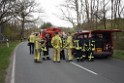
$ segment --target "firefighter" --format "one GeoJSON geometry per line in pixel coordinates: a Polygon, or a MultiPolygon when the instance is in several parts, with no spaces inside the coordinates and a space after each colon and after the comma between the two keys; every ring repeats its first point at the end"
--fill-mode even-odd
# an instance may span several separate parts
{"type": "Polygon", "coordinates": [[[31,34],[28,39],[28,43],[30,52],[30,54],[34,54],[34,45],[35,37],[34,33],[31,33],[31,34]]]}
{"type": "Polygon", "coordinates": [[[82,53],[83,41],[82,43],[83,36],[81,35],[79,36],[78,37],[78,38],[74,40],[75,46],[75,56],[77,60],[77,62],[82,61],[83,61],[82,53]]]}
{"type": "Polygon", "coordinates": [[[85,44],[86,56],[87,57],[89,61],[93,61],[94,59],[93,51],[95,50],[95,41],[91,38],[91,33],[90,33],[88,38],[88,36],[84,38],[87,38],[85,40],[85,44]]]}
{"type": "Polygon", "coordinates": [[[72,38],[72,34],[73,33],[69,32],[68,33],[66,44],[65,46],[67,47],[67,51],[68,59],[69,62],[72,61],[73,58],[72,53],[73,43],[72,38]]]}
{"type": "Polygon", "coordinates": [[[86,60],[86,51],[85,44],[86,46],[85,42],[85,39],[83,37],[82,42],[82,62],[85,58],[86,60]]]}
{"type": "Polygon", "coordinates": [[[48,35],[46,34],[45,33],[44,38],[41,39],[42,43],[40,44],[42,44],[41,47],[42,45],[41,49],[43,53],[42,59],[45,60],[50,60],[49,53],[49,48],[48,43],[49,43],[48,39],[48,35]]]}
{"type": "Polygon", "coordinates": [[[82,50],[82,55],[83,59],[89,58],[88,57],[88,53],[89,45],[88,47],[89,44],[88,35],[85,34],[83,37],[83,43],[82,47],[83,45],[82,50]]]}
{"type": "Polygon", "coordinates": [[[91,32],[89,35],[89,50],[88,57],[89,61],[93,61],[94,60],[94,56],[93,53],[95,49],[95,42],[92,37],[91,32]]]}
{"type": "Polygon", "coordinates": [[[40,59],[41,55],[40,54],[40,45],[41,47],[40,42],[40,37],[39,39],[37,32],[36,35],[34,45],[34,50],[35,48],[34,52],[35,50],[34,55],[34,62],[40,63],[41,62],[40,59]]]}
{"type": "Polygon", "coordinates": [[[59,32],[55,32],[55,36],[53,37],[52,38],[51,43],[53,47],[54,51],[53,62],[57,62],[60,63],[60,51],[62,46],[62,42],[61,38],[58,33],[59,32]]]}
{"type": "Polygon", "coordinates": [[[62,43],[62,47],[60,53],[60,59],[63,60],[61,59],[65,60],[65,56],[64,47],[66,42],[66,38],[65,40],[63,33],[61,36],[62,43]]]}

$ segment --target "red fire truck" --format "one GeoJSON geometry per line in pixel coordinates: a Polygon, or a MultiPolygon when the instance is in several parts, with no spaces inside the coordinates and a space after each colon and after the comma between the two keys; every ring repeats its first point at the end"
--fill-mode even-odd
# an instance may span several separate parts
{"type": "Polygon", "coordinates": [[[49,28],[43,29],[41,33],[40,34],[41,36],[44,31],[46,34],[52,35],[50,36],[53,37],[55,32],[59,32],[61,35],[62,31],[60,28],[51,27],[49,28]]]}
{"type": "Polygon", "coordinates": [[[42,38],[43,38],[47,35],[49,39],[47,40],[49,43],[49,47],[53,47],[51,45],[51,40],[52,38],[55,34],[55,32],[59,32],[57,33],[62,34],[62,32],[61,28],[50,27],[50,28],[43,29],[40,34],[39,37],[42,38]],[[45,32],[45,36],[44,34],[45,32]]]}
{"type": "Polygon", "coordinates": [[[84,35],[86,35],[88,37],[90,33],[92,36],[91,38],[94,40],[95,40],[95,47],[94,56],[97,57],[107,57],[112,56],[113,52],[113,33],[116,32],[121,32],[121,30],[92,30],[90,31],[84,31],[75,33],[73,37],[74,39],[78,37],[79,36],[83,36],[82,39],[82,41],[85,40],[84,35]]]}

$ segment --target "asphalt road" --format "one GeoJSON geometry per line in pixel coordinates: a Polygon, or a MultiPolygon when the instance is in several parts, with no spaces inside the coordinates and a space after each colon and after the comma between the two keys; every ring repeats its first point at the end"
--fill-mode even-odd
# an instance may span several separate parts
{"type": "MultiPolygon", "coordinates": [[[[93,62],[83,61],[85,62],[77,62],[75,61],[71,62],[67,62],[63,60],[62,59],[61,63],[53,63],[51,59],[51,61],[44,61],[41,63],[34,63],[33,55],[30,55],[29,53],[29,49],[27,45],[26,46],[27,42],[23,42],[17,47],[13,55],[12,60],[13,62],[11,66],[11,72],[8,83],[124,83],[124,61],[122,61],[114,59],[97,59],[93,62]]],[[[53,54],[52,49],[50,49],[50,56],[52,59],[53,54]]]]}

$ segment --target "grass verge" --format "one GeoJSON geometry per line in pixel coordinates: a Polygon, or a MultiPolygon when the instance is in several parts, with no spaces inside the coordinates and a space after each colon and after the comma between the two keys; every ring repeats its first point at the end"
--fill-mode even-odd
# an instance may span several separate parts
{"type": "Polygon", "coordinates": [[[9,59],[14,49],[19,42],[10,42],[10,47],[9,48],[5,45],[1,46],[3,47],[0,46],[0,83],[5,83],[5,79],[7,74],[7,69],[9,65],[9,59]]]}
{"type": "Polygon", "coordinates": [[[114,52],[113,57],[119,59],[124,60],[124,50],[114,50],[114,52]]]}

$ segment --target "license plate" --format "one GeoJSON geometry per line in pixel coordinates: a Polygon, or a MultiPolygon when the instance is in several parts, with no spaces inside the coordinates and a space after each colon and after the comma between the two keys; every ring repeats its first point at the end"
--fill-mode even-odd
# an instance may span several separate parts
{"type": "Polygon", "coordinates": [[[97,50],[97,52],[102,52],[102,48],[96,48],[97,50]]]}

